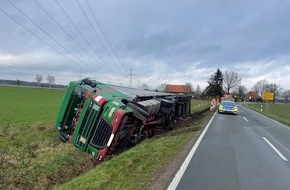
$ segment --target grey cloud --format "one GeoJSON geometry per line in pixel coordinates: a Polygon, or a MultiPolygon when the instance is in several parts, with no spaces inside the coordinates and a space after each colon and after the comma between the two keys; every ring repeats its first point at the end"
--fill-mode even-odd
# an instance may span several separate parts
{"type": "MultiPolygon", "coordinates": [[[[0,22],[2,26],[0,30],[0,58],[4,59],[7,55],[14,57],[18,56],[23,58],[21,62],[27,65],[23,67],[27,70],[40,69],[43,65],[45,72],[54,72],[58,74],[71,71],[73,77],[82,68],[87,75],[95,76],[110,81],[117,80],[121,81],[122,76],[132,65],[138,75],[138,79],[158,83],[158,80],[167,81],[172,77],[177,77],[173,81],[200,81],[206,78],[200,71],[206,69],[211,71],[220,68],[226,70],[234,68],[240,72],[243,77],[252,78],[258,75],[264,77],[262,66],[257,66],[273,61],[276,65],[269,65],[268,70],[273,70],[273,78],[286,75],[276,67],[282,67],[289,62],[280,60],[284,57],[289,61],[290,40],[288,20],[290,16],[290,4],[287,0],[277,1],[273,0],[265,1],[261,0],[255,1],[203,1],[199,0],[195,1],[135,1],[131,0],[121,1],[96,1],[88,0],[101,25],[103,30],[107,37],[114,52],[110,49],[87,6],[86,1],[79,1],[88,15],[103,43],[110,52],[110,57],[102,46],[76,1],[63,0],[59,2],[87,40],[89,45],[65,16],[54,1],[38,1],[49,13],[71,36],[64,33],[42,10],[34,1],[11,1],[16,5],[65,48],[62,47],[29,21],[6,1],[0,1],[0,7],[35,34],[52,46],[52,48],[31,34],[0,11],[0,22]],[[29,61],[25,60],[24,55],[41,54],[46,51],[48,56],[39,61],[38,57],[32,57],[34,66],[30,66],[29,61]],[[193,67],[196,63],[200,63],[192,73],[183,74],[189,68],[193,67]],[[158,65],[162,65],[165,74],[158,74],[158,65]],[[157,78],[150,79],[152,72],[157,78]],[[72,60],[76,61],[79,65],[73,63],[72,60]],[[63,56],[56,51],[63,52],[63,56]],[[72,56],[67,50],[74,54],[72,56]],[[113,55],[115,53],[118,59],[113,55]]],[[[213,73],[207,72],[208,78],[213,73]]]]}

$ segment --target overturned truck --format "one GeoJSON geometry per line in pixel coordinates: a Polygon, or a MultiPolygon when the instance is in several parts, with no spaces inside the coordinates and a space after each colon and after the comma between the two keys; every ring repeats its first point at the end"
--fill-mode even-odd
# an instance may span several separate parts
{"type": "Polygon", "coordinates": [[[155,92],[117,86],[109,85],[93,80],[87,79],[82,80],[70,82],[59,110],[55,125],[60,135],[60,139],[64,142],[68,142],[73,144],[78,148],[91,154],[95,157],[97,161],[103,161],[106,155],[111,154],[118,150],[135,145],[146,138],[150,138],[160,131],[173,128],[175,124],[176,120],[190,116],[191,97],[186,95],[155,92]]]}

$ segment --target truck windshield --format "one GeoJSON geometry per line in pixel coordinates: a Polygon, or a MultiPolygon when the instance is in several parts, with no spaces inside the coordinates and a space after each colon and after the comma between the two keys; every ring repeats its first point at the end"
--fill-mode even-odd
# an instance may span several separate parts
{"type": "Polygon", "coordinates": [[[72,92],[67,106],[66,109],[64,119],[64,127],[67,129],[72,129],[76,119],[78,113],[76,112],[80,109],[78,109],[81,105],[84,99],[85,95],[87,91],[91,91],[93,90],[90,86],[86,85],[79,85],[81,86],[76,86],[72,92]]]}

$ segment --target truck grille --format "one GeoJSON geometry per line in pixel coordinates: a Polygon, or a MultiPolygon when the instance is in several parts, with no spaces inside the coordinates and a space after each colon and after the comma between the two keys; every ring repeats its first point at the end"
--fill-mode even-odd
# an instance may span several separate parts
{"type": "Polygon", "coordinates": [[[112,128],[111,128],[110,124],[109,124],[102,118],[100,118],[99,122],[98,122],[94,132],[92,136],[89,144],[94,147],[100,150],[105,148],[108,142],[112,132],[112,128]]]}
{"type": "Polygon", "coordinates": [[[76,140],[76,146],[83,150],[86,148],[87,144],[86,138],[87,140],[91,132],[93,124],[96,120],[98,115],[98,111],[95,109],[93,109],[93,103],[91,102],[88,109],[87,110],[82,121],[80,126],[77,131],[78,137],[76,140]]]}

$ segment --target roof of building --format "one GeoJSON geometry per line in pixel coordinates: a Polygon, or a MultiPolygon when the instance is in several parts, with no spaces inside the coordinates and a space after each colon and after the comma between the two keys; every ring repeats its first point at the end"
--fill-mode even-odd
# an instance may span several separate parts
{"type": "Polygon", "coordinates": [[[252,95],[260,97],[258,94],[258,92],[251,91],[247,93],[246,96],[250,96],[248,95],[252,96],[252,95]]]}
{"type": "Polygon", "coordinates": [[[256,100],[260,98],[260,97],[257,92],[252,91],[248,92],[245,96],[245,98],[250,100],[253,99],[251,100],[256,100]]]}
{"type": "Polygon", "coordinates": [[[191,91],[191,86],[187,85],[168,85],[170,84],[166,85],[165,90],[165,92],[178,93],[184,93],[189,94],[191,91]]]}

